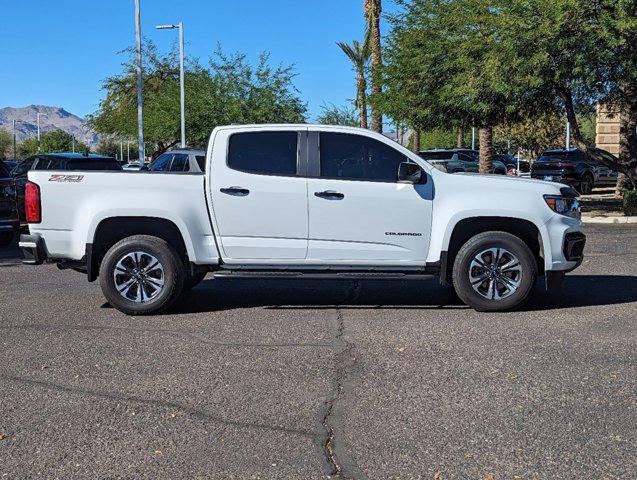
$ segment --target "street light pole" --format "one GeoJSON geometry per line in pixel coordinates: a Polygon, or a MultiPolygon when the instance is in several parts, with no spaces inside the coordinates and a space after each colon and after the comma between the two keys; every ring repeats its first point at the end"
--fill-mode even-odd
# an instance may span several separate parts
{"type": "Polygon", "coordinates": [[[184,74],[184,33],[183,24],[181,21],[176,25],[160,25],[156,26],[156,29],[172,29],[179,28],[180,56],[180,92],[181,114],[181,148],[186,148],[185,112],[185,97],[184,74]]]}
{"type": "Polygon", "coordinates": [[[472,127],[472,150],[475,150],[475,127],[472,127]]]}
{"type": "Polygon", "coordinates": [[[570,122],[567,121],[566,128],[566,149],[570,149],[570,142],[571,144],[570,138],[571,134],[570,133],[570,122]]]}
{"type": "Polygon", "coordinates": [[[40,143],[41,139],[40,122],[40,117],[42,116],[46,116],[46,114],[38,112],[36,113],[37,123],[37,148],[38,152],[40,151],[41,147],[40,143]]]}
{"type": "Polygon", "coordinates": [[[140,0],[135,0],[136,33],[136,49],[137,71],[138,90],[137,94],[138,98],[138,144],[140,161],[140,165],[144,165],[145,154],[143,132],[143,118],[142,77],[142,63],[141,40],[140,4],[140,0]]]}
{"type": "Polygon", "coordinates": [[[13,161],[16,162],[17,162],[17,158],[16,147],[17,149],[16,140],[16,121],[15,118],[12,122],[13,128],[13,161]]]}

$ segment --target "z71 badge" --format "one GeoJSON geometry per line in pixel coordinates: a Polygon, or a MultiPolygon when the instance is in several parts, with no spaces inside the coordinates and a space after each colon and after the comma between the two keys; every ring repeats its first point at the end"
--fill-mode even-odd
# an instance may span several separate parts
{"type": "Polygon", "coordinates": [[[53,174],[49,179],[50,182],[63,182],[78,183],[83,181],[84,175],[71,175],[53,174]]]}

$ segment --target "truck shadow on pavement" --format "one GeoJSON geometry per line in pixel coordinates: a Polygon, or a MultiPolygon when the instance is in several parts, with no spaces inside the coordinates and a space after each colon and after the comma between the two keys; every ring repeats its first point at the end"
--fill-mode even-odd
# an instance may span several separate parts
{"type": "MultiPolygon", "coordinates": [[[[242,308],[264,307],[269,308],[336,308],[419,309],[468,309],[457,297],[451,288],[442,286],[435,280],[412,281],[347,280],[244,280],[208,279],[192,290],[183,294],[181,298],[167,313],[199,313],[242,308]]],[[[523,310],[534,311],[580,307],[601,306],[637,302],[637,276],[603,275],[568,275],[559,289],[549,292],[545,291],[544,278],[539,279],[532,297],[523,310]]]]}

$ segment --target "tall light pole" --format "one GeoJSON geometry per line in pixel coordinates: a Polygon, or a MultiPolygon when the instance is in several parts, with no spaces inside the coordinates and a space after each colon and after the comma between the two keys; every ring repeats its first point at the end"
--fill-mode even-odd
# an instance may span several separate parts
{"type": "Polygon", "coordinates": [[[472,127],[472,150],[475,150],[475,127],[472,127]]]}
{"type": "Polygon", "coordinates": [[[177,25],[160,25],[156,26],[156,29],[172,29],[179,28],[180,56],[180,89],[181,111],[181,148],[186,148],[185,115],[185,98],[184,75],[184,38],[183,23],[179,22],[177,25]]]}
{"type": "Polygon", "coordinates": [[[17,155],[16,151],[17,147],[16,142],[16,121],[15,118],[12,122],[13,130],[13,161],[16,162],[17,162],[17,155]]]}
{"type": "Polygon", "coordinates": [[[570,127],[570,122],[567,121],[566,128],[566,149],[570,149],[570,145],[571,141],[570,136],[571,138],[570,127]]]}
{"type": "Polygon", "coordinates": [[[40,119],[41,116],[46,116],[46,114],[38,112],[36,113],[37,123],[37,149],[39,153],[41,147],[40,144],[41,138],[40,119]]]}
{"type": "Polygon", "coordinates": [[[135,0],[136,33],[136,51],[137,69],[138,91],[138,144],[140,161],[140,165],[144,165],[145,154],[143,134],[143,116],[142,112],[143,108],[142,87],[142,63],[141,40],[140,4],[140,0],[135,0]]]}

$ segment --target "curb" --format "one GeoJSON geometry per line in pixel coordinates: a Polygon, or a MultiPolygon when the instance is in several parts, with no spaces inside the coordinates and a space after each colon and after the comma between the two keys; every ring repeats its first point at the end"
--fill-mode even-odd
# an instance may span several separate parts
{"type": "Polygon", "coordinates": [[[637,224],[637,216],[628,216],[630,217],[622,216],[615,216],[605,217],[601,216],[587,217],[583,216],[581,220],[585,224],[637,224]]]}

